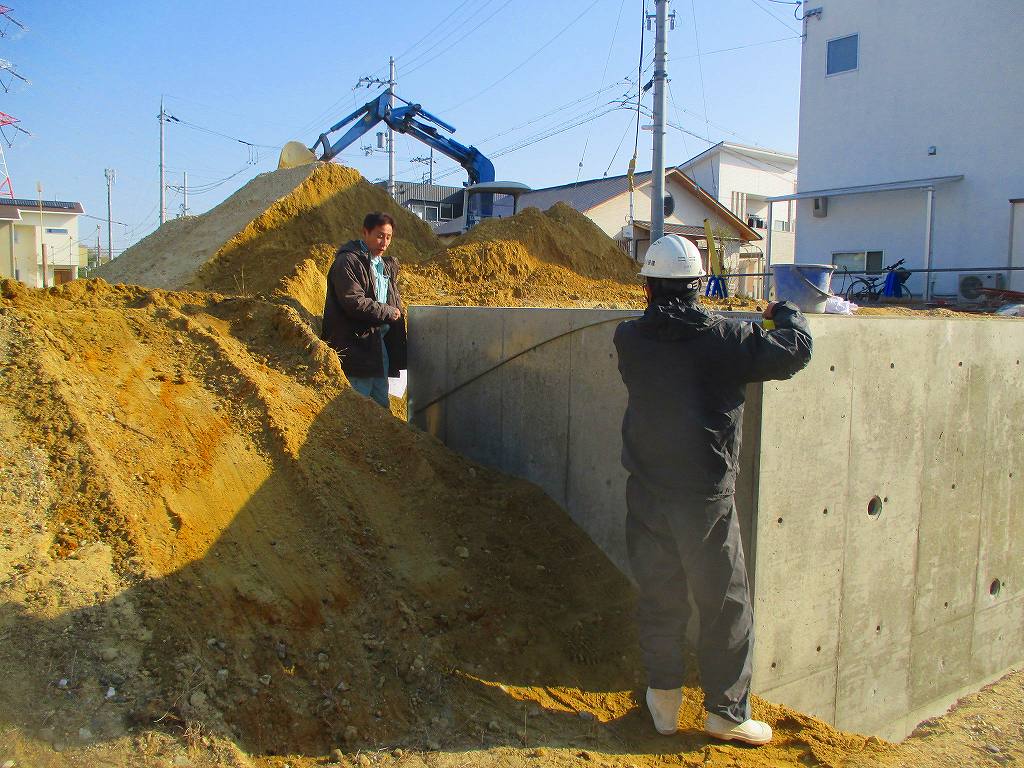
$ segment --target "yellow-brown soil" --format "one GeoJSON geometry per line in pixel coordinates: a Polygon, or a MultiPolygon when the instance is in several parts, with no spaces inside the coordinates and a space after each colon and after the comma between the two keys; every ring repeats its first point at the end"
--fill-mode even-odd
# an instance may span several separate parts
{"type": "Polygon", "coordinates": [[[654,738],[636,701],[642,686],[631,625],[632,589],[583,534],[539,489],[468,462],[349,390],[332,354],[289,305],[257,299],[182,293],[81,281],[43,293],[5,281],[0,302],[0,412],[5,546],[0,552],[0,670],[7,682],[0,692],[0,718],[27,746],[42,741],[78,753],[160,733],[185,740],[203,732],[241,760],[269,753],[316,757],[340,746],[348,752],[380,747],[467,749],[565,747],[628,755],[638,766],[670,752],[684,765],[796,765],[811,755],[825,766],[864,748],[867,740],[759,700],[755,710],[781,730],[776,744],[758,751],[710,745],[697,731],[700,695],[691,687],[682,724],[691,731],[670,742],[654,738]]]}

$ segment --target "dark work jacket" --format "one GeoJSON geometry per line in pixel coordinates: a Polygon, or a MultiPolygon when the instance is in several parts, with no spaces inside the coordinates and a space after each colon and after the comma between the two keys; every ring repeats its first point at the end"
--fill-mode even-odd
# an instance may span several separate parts
{"type": "Polygon", "coordinates": [[[397,377],[407,366],[407,338],[403,305],[397,284],[399,265],[395,258],[384,255],[383,260],[389,279],[388,297],[377,297],[375,281],[370,264],[371,255],[362,240],[353,240],[343,245],[336,254],[327,276],[327,286],[321,338],[336,351],[346,375],[354,377],[397,377]],[[385,324],[391,327],[383,337],[389,356],[389,370],[384,372],[381,329],[385,324]],[[401,310],[404,316],[396,322],[389,322],[387,305],[401,310]]]}
{"type": "Polygon", "coordinates": [[[682,491],[713,501],[733,494],[738,470],[745,388],[748,383],[790,378],[809,363],[813,346],[808,324],[795,305],[787,302],[775,307],[775,330],[765,331],[759,324],[725,318],[705,311],[700,305],[664,298],[653,301],[641,318],[620,323],[614,337],[619,370],[628,391],[628,402],[622,426],[622,462],[626,470],[655,492],[667,495],[682,491]]]}

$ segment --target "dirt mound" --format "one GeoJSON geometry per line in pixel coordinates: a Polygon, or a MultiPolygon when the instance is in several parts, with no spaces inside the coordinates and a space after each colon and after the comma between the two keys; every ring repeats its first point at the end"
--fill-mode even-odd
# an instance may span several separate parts
{"type": "Polygon", "coordinates": [[[279,200],[223,245],[190,282],[189,287],[218,291],[223,293],[264,294],[273,291],[280,280],[306,259],[311,259],[325,274],[338,245],[360,236],[363,217],[370,211],[386,211],[396,219],[395,236],[389,252],[404,262],[414,262],[439,249],[441,245],[428,225],[391,199],[383,189],[364,180],[357,171],[332,163],[319,163],[311,175],[290,193],[279,200]]]}
{"type": "Polygon", "coordinates": [[[204,215],[172,220],[97,272],[106,281],[169,289],[194,288],[244,295],[268,292],[299,263],[310,258],[325,272],[338,245],[359,236],[364,215],[373,210],[387,211],[396,219],[396,233],[391,249],[400,259],[414,261],[441,248],[429,226],[390,199],[384,190],[365,181],[356,170],[329,162],[261,174],[204,215]]]}
{"type": "Polygon", "coordinates": [[[95,274],[111,283],[127,283],[167,289],[181,288],[191,280],[197,270],[216,253],[218,249],[281,198],[289,194],[315,170],[312,165],[297,168],[260,174],[216,207],[201,215],[171,219],[151,234],[123,252],[118,258],[98,268],[95,274]]]}
{"type": "MultiPolygon", "coordinates": [[[[349,390],[334,355],[317,339],[294,305],[257,299],[108,285],[94,279],[38,292],[9,281],[0,284],[0,497],[6,523],[0,537],[0,733],[16,732],[35,751],[27,764],[55,764],[50,744],[81,754],[153,754],[168,764],[183,749],[194,765],[247,765],[248,755],[294,754],[294,765],[309,765],[332,749],[472,749],[492,763],[510,748],[526,762],[567,745],[609,755],[622,754],[634,765],[660,765],[667,743],[652,736],[643,708],[629,585],[559,508],[535,487],[472,464],[349,390]]],[[[813,719],[758,701],[754,711],[780,728],[777,743],[756,752],[709,744],[692,729],[669,746],[681,764],[765,766],[838,763],[839,757],[865,749],[865,738],[842,734],[813,719]]],[[[302,263],[292,276],[295,297],[319,288],[316,268],[302,263]]],[[[699,727],[700,693],[690,688],[682,724],[699,727]]]]}
{"type": "Polygon", "coordinates": [[[636,276],[637,268],[627,255],[589,219],[570,207],[560,203],[545,212],[529,207],[511,218],[486,220],[455,240],[446,250],[424,263],[408,267],[405,272],[404,291],[409,303],[432,304],[528,306],[596,306],[630,308],[643,305],[643,291],[636,276]]]}

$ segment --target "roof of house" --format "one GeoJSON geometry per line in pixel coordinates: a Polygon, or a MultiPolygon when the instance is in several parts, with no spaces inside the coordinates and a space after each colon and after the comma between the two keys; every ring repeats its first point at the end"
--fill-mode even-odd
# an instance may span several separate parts
{"type": "MultiPolygon", "coordinates": [[[[462,187],[440,185],[416,182],[396,181],[396,202],[403,205],[410,201],[417,201],[438,203],[443,202],[461,202],[463,191],[462,187]]],[[[380,186],[386,186],[387,181],[376,184],[380,186]]]]}
{"type": "Polygon", "coordinates": [[[23,198],[14,198],[0,197],[0,219],[15,220],[20,219],[19,211],[37,211],[41,208],[43,212],[61,213],[75,215],[84,213],[84,209],[80,202],[75,202],[52,200],[45,200],[41,201],[23,198]]]}
{"type": "Polygon", "coordinates": [[[723,141],[710,147],[702,152],[694,156],[677,166],[681,171],[691,167],[711,155],[724,151],[728,151],[763,161],[782,160],[791,162],[795,164],[798,162],[798,156],[780,151],[723,141]]]}
{"type": "MultiPolygon", "coordinates": [[[[623,175],[587,180],[574,183],[534,190],[520,196],[519,208],[531,206],[546,210],[558,202],[564,202],[582,213],[629,190],[628,175],[623,175]]],[[[634,173],[634,182],[637,186],[650,179],[651,171],[634,173]]]]}
{"type": "MultiPolygon", "coordinates": [[[[533,206],[545,210],[557,202],[563,202],[583,213],[628,191],[629,180],[627,175],[616,176],[590,180],[532,191],[521,196],[518,208],[533,206]]],[[[760,240],[761,236],[676,167],[666,170],[666,178],[671,178],[684,187],[707,207],[729,222],[739,232],[741,241],[760,240]]],[[[634,184],[638,187],[651,181],[652,171],[634,173],[634,184]]]]}

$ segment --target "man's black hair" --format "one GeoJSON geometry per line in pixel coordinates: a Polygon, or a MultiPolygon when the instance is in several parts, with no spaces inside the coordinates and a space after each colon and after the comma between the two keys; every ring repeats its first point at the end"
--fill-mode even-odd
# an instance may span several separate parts
{"type": "Polygon", "coordinates": [[[390,225],[394,230],[395,224],[393,217],[387,213],[383,212],[373,212],[366,215],[363,221],[363,230],[368,232],[385,224],[390,225]]]}
{"type": "Polygon", "coordinates": [[[700,286],[700,278],[673,279],[648,277],[646,281],[651,293],[652,298],[663,298],[675,297],[687,300],[695,300],[699,294],[700,286]]]}

